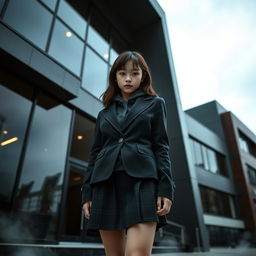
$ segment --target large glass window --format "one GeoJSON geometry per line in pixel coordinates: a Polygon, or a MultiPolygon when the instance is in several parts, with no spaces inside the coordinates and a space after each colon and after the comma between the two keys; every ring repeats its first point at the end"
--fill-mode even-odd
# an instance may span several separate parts
{"type": "MultiPolygon", "coordinates": [[[[30,100],[1,85],[0,86],[0,100],[1,104],[0,113],[0,160],[0,199],[1,211],[4,208],[8,208],[11,198],[12,193],[14,186],[15,181],[22,148],[31,108],[32,104],[31,99],[30,100]]],[[[26,90],[25,85],[20,85],[20,90],[26,90]]],[[[29,97],[32,98],[32,89],[31,94],[29,97]]]]}
{"type": "Polygon", "coordinates": [[[194,161],[195,165],[213,173],[219,174],[226,175],[226,170],[225,157],[219,153],[205,146],[197,141],[193,139],[190,139],[194,158],[194,161]]]}
{"type": "Polygon", "coordinates": [[[48,37],[49,32],[52,19],[52,15],[43,5],[36,1],[22,1],[10,0],[6,11],[3,19],[6,23],[12,27],[28,39],[30,40],[36,45],[45,51],[46,44],[48,37]]]}
{"type": "Polygon", "coordinates": [[[240,131],[239,132],[239,141],[240,149],[247,153],[251,154],[252,156],[256,157],[256,144],[240,131]]]}
{"type": "Polygon", "coordinates": [[[50,239],[54,239],[59,215],[59,208],[62,190],[63,179],[65,167],[71,118],[71,110],[52,99],[44,94],[39,95],[32,123],[25,157],[22,170],[14,207],[16,211],[17,217],[24,226],[24,239],[29,238],[50,239]]]}
{"type": "Polygon", "coordinates": [[[107,83],[107,76],[108,66],[106,62],[105,62],[95,53],[88,47],[87,46],[86,52],[84,68],[83,75],[82,83],[82,87],[89,91],[90,92],[98,98],[99,98],[101,94],[105,91],[107,83]]]}
{"type": "Polygon", "coordinates": [[[87,162],[89,161],[89,156],[91,148],[93,143],[94,133],[95,122],[92,121],[77,113],[75,117],[74,129],[73,133],[71,149],[71,156],[80,160],[87,162]]]}
{"type": "Polygon", "coordinates": [[[201,198],[204,210],[205,213],[223,216],[227,217],[236,218],[237,214],[234,205],[234,199],[231,195],[215,190],[201,186],[200,187],[201,198]]]}
{"type": "Polygon", "coordinates": [[[79,38],[70,31],[70,29],[63,24],[58,20],[56,20],[56,21],[50,46],[49,53],[52,56],[64,65],[78,76],[80,76],[81,64],[83,49],[84,44],[83,43],[79,38]]]}
{"type": "Polygon", "coordinates": [[[78,12],[74,10],[72,6],[64,0],[61,0],[58,11],[58,15],[75,31],[84,39],[85,37],[85,33],[87,21],[86,23],[85,19],[81,16],[80,16],[78,12]]]}

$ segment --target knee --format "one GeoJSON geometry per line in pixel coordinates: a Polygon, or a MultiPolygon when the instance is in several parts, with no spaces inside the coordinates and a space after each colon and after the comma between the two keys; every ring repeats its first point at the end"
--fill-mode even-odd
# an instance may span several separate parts
{"type": "Polygon", "coordinates": [[[109,256],[125,256],[124,252],[120,251],[116,251],[112,252],[105,252],[106,254],[104,255],[109,256]]]}
{"type": "Polygon", "coordinates": [[[150,250],[147,248],[127,248],[126,251],[125,256],[150,256],[151,254],[151,250],[150,250]]]}

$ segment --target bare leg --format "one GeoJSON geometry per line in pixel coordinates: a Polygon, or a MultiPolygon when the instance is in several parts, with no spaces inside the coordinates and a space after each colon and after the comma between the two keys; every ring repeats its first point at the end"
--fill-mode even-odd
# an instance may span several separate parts
{"type": "Polygon", "coordinates": [[[125,231],[123,230],[99,230],[100,232],[101,238],[104,245],[106,256],[124,256],[125,250],[125,244],[126,238],[125,231]]]}
{"type": "Polygon", "coordinates": [[[150,256],[152,251],[152,248],[154,240],[156,228],[156,222],[142,222],[144,223],[139,223],[132,226],[127,229],[127,235],[126,248],[125,255],[128,256],[150,256]]]}

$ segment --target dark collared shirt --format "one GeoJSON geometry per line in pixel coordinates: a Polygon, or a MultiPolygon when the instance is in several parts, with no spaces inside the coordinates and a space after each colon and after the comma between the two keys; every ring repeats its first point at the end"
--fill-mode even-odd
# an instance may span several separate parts
{"type": "MultiPolygon", "coordinates": [[[[114,101],[116,112],[116,117],[122,127],[122,125],[127,115],[131,110],[132,112],[132,106],[133,108],[134,104],[138,98],[147,95],[143,90],[139,89],[134,92],[130,96],[126,102],[120,94],[117,94],[115,98],[114,97],[114,101]]],[[[124,168],[121,157],[121,152],[120,150],[119,155],[116,163],[115,170],[115,171],[119,171],[124,170],[124,168]]]]}

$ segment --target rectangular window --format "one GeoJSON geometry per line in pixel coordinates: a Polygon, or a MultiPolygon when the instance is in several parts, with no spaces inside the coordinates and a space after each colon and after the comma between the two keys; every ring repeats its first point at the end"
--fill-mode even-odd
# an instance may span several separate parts
{"type": "Polygon", "coordinates": [[[239,132],[239,143],[240,149],[247,153],[251,154],[252,156],[256,157],[256,144],[250,139],[240,131],[239,132]]]}
{"type": "Polygon", "coordinates": [[[20,1],[10,0],[6,11],[4,17],[4,22],[5,22],[12,27],[19,33],[21,34],[36,45],[45,51],[46,44],[48,37],[53,16],[43,5],[36,1],[20,1]]]}
{"type": "Polygon", "coordinates": [[[55,24],[51,41],[50,45],[49,54],[69,69],[75,74],[80,77],[81,66],[83,50],[84,46],[84,42],[78,37],[66,26],[60,21],[57,19],[55,23],[55,24]]]}
{"type": "Polygon", "coordinates": [[[84,66],[82,83],[82,87],[90,92],[95,96],[99,98],[102,93],[106,90],[107,82],[107,80],[108,64],[103,60],[92,50],[88,47],[87,46],[84,66]]]}
{"type": "Polygon", "coordinates": [[[237,216],[236,211],[234,204],[234,199],[232,195],[226,193],[202,186],[200,186],[200,188],[201,198],[204,210],[205,213],[217,215],[227,217],[234,218],[237,216]]]}
{"type": "Polygon", "coordinates": [[[209,148],[197,141],[191,138],[190,137],[192,151],[193,151],[194,162],[196,166],[200,167],[205,170],[209,171],[216,174],[226,175],[226,170],[225,157],[219,153],[209,148]]]}

